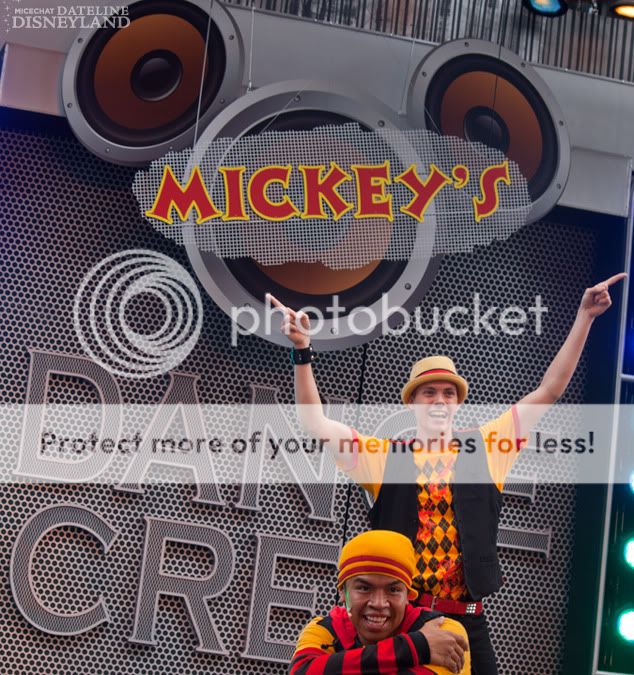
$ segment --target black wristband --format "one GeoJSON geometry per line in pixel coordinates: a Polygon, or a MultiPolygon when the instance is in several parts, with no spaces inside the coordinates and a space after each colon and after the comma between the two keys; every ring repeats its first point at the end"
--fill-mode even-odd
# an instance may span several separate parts
{"type": "Polygon", "coordinates": [[[291,348],[290,356],[291,362],[295,365],[302,365],[311,363],[317,360],[318,356],[316,352],[313,349],[312,345],[309,345],[307,348],[299,349],[291,348]]]}

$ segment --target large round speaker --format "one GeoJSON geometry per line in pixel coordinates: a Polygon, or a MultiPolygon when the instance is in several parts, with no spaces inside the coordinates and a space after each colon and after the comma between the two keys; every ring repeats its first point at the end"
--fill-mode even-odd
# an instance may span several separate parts
{"type": "MultiPolygon", "coordinates": [[[[369,326],[361,335],[345,322],[346,317],[358,308],[368,308],[379,322],[385,320],[392,327],[398,323],[398,316],[385,311],[387,304],[412,310],[434,278],[439,262],[430,257],[403,259],[376,259],[354,269],[332,269],[319,262],[288,262],[277,265],[264,265],[251,258],[221,258],[208,251],[202,251],[190,240],[186,247],[192,265],[201,282],[214,301],[229,315],[235,307],[252,307],[260,316],[259,329],[254,333],[279,344],[287,344],[278,330],[266,331],[264,296],[269,291],[287,305],[296,308],[311,306],[318,309],[325,320],[312,341],[317,349],[334,350],[365,342],[380,334],[382,325],[369,326]],[[335,294],[345,311],[337,317],[328,313],[335,294]]],[[[376,129],[395,130],[406,128],[406,123],[390,109],[372,96],[335,85],[331,82],[289,81],[266,86],[237,100],[210,123],[193,152],[192,164],[198,164],[206,148],[217,139],[230,137],[236,141],[244,136],[273,131],[310,131],[319,127],[355,123],[368,132],[376,129]]],[[[380,149],[390,156],[395,172],[400,164],[404,170],[417,159],[414,155],[404,156],[402,148],[389,147],[389,141],[385,141],[385,147],[380,149]]],[[[430,227],[419,227],[412,247],[432,249],[433,235],[430,227]]],[[[349,149],[359,160],[359,147],[349,149]]],[[[372,142],[382,142],[378,135],[372,142]]],[[[191,165],[184,174],[189,176],[191,165]]]]}
{"type": "Polygon", "coordinates": [[[242,40],[233,19],[219,2],[209,3],[204,0],[141,0],[127,6],[127,14],[120,13],[118,23],[104,18],[99,28],[84,31],[75,39],[65,62],[62,85],[63,102],[70,125],[80,141],[93,153],[112,162],[131,165],[141,165],[172,150],[178,150],[192,144],[197,128],[200,132],[212,118],[240,94],[244,61],[242,40]]]}
{"type": "Polygon", "coordinates": [[[430,52],[416,68],[409,89],[407,111],[411,124],[445,135],[458,137],[471,142],[478,142],[501,151],[517,164],[528,183],[528,189],[533,204],[528,219],[534,221],[545,215],[555,206],[566,185],[570,164],[570,142],[561,110],[547,86],[531,66],[514,53],[496,44],[477,40],[458,40],[444,44],[430,52]]]}

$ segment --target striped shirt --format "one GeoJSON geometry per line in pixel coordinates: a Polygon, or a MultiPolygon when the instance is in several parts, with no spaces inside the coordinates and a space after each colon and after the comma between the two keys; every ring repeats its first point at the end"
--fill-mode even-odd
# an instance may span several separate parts
{"type": "MultiPolygon", "coordinates": [[[[409,604],[406,609],[405,616],[397,634],[371,645],[363,646],[345,609],[337,606],[325,617],[316,617],[305,627],[300,635],[290,666],[290,675],[404,675],[410,673],[417,675],[449,675],[450,671],[442,667],[425,665],[430,661],[429,647],[424,636],[419,630],[425,622],[439,615],[409,604]]],[[[458,622],[446,618],[441,627],[466,637],[466,632],[458,622]]],[[[465,652],[465,665],[460,675],[468,675],[470,671],[469,652],[465,652]]]]}

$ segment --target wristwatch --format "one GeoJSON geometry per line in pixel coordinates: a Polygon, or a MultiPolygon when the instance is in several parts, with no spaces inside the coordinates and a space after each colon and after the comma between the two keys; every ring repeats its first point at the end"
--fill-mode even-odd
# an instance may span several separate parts
{"type": "Polygon", "coordinates": [[[318,357],[317,353],[316,353],[313,348],[310,344],[307,348],[299,349],[291,348],[290,355],[291,362],[295,365],[302,365],[312,363],[316,361],[318,357]]]}

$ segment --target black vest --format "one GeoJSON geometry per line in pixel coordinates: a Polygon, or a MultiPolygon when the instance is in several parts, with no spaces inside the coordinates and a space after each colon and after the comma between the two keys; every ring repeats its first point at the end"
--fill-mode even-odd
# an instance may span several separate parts
{"type": "MultiPolygon", "coordinates": [[[[455,480],[451,486],[453,498],[452,503],[462,552],[465,583],[471,599],[476,601],[499,590],[502,580],[497,551],[497,536],[502,498],[489,473],[484,445],[479,429],[472,432],[462,432],[454,435],[462,444],[463,451],[459,453],[455,466],[455,480]],[[475,446],[475,451],[468,452],[464,450],[475,446]]],[[[392,442],[390,455],[387,459],[383,481],[376,502],[368,515],[373,529],[385,529],[400,532],[409,538],[415,545],[418,528],[419,490],[416,480],[419,472],[408,444],[396,441],[392,442]]]]}

